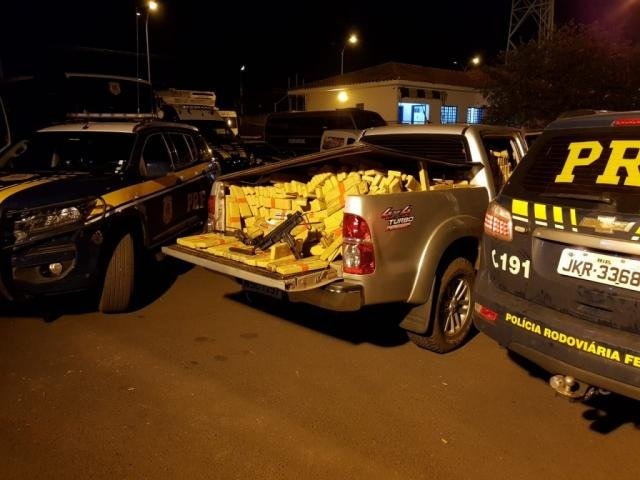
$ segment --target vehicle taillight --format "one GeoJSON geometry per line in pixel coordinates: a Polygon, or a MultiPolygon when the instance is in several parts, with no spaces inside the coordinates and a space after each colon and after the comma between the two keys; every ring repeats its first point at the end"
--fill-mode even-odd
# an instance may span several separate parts
{"type": "Polygon", "coordinates": [[[511,213],[505,208],[495,202],[491,202],[488,207],[486,212],[484,224],[484,232],[488,235],[504,241],[512,241],[512,228],[513,226],[511,213]]]}
{"type": "Polygon", "coordinates": [[[476,302],[474,306],[475,311],[486,320],[494,323],[498,317],[498,313],[476,302]]]}
{"type": "Polygon", "coordinates": [[[630,118],[623,118],[617,119],[612,122],[612,126],[615,127],[635,127],[640,125],[640,118],[634,117],[630,118]]]}
{"type": "MultiPolygon", "coordinates": [[[[226,216],[226,212],[225,195],[227,191],[225,184],[219,181],[215,181],[213,187],[213,208],[209,210],[209,216],[212,217],[212,231],[222,232],[226,230],[225,220],[226,216]]],[[[209,206],[212,207],[211,200],[209,201],[209,206]]]]}
{"type": "Polygon", "coordinates": [[[370,274],[374,272],[375,266],[374,250],[369,227],[363,218],[353,214],[345,213],[343,217],[343,250],[342,254],[343,262],[343,270],[345,273],[358,274],[370,274]]]}
{"type": "Polygon", "coordinates": [[[215,195],[210,194],[208,198],[208,214],[207,231],[210,232],[214,231],[215,219],[215,206],[216,204],[215,199],[215,195]]]}

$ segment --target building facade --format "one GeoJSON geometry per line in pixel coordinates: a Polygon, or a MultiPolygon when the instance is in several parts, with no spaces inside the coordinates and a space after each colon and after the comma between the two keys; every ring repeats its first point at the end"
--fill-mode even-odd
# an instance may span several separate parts
{"type": "Polygon", "coordinates": [[[361,108],[378,112],[389,124],[462,123],[481,123],[486,106],[486,101],[481,92],[482,80],[476,72],[469,72],[432,68],[393,62],[380,65],[309,83],[289,90],[289,95],[297,98],[295,104],[304,106],[304,110],[327,110],[341,108],[361,108]]]}

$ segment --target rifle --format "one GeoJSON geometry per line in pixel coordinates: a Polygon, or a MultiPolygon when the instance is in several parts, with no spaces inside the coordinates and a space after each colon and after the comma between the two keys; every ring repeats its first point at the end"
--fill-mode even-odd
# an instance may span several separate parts
{"type": "Polygon", "coordinates": [[[296,259],[302,259],[302,254],[296,247],[295,239],[290,233],[294,227],[303,222],[304,218],[300,211],[287,215],[287,218],[279,224],[271,231],[262,237],[257,238],[256,241],[255,246],[261,250],[266,250],[274,244],[280,241],[286,242],[296,259]]]}

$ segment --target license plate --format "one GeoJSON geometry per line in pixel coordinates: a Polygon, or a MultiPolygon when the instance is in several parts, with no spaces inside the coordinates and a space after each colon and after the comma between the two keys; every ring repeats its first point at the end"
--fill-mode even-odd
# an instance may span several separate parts
{"type": "Polygon", "coordinates": [[[562,252],[557,268],[557,273],[568,276],[602,284],[610,285],[635,291],[640,291],[640,261],[636,260],[569,248],[565,248],[562,252]]]}
{"type": "Polygon", "coordinates": [[[253,282],[247,281],[243,281],[242,286],[245,291],[257,293],[274,298],[279,299],[283,299],[283,291],[279,289],[258,284],[253,282]]]}

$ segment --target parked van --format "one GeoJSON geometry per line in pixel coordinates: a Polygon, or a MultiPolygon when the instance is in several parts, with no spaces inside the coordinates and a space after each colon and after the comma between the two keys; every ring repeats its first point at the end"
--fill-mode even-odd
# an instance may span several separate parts
{"type": "Polygon", "coordinates": [[[169,121],[188,124],[197,127],[213,151],[215,158],[220,164],[222,173],[227,173],[253,166],[253,160],[247,153],[239,138],[229,126],[226,120],[215,106],[215,93],[211,91],[201,91],[171,89],[156,91],[158,114],[161,119],[169,121]]]}
{"type": "Polygon", "coordinates": [[[278,112],[270,114],[265,121],[264,139],[266,143],[276,148],[287,156],[296,156],[320,151],[322,134],[327,130],[350,130],[355,133],[367,128],[387,125],[384,120],[377,112],[354,108],[322,111],[288,112],[278,112]]]}

